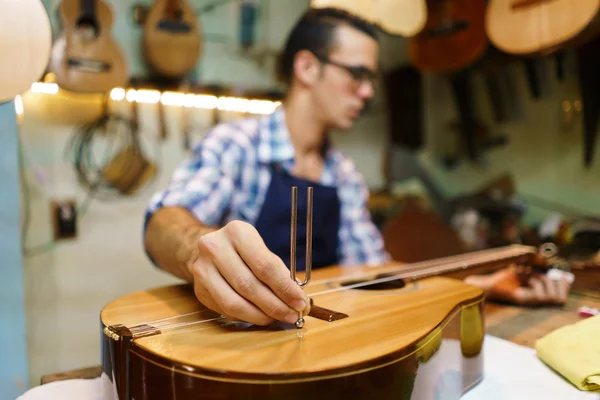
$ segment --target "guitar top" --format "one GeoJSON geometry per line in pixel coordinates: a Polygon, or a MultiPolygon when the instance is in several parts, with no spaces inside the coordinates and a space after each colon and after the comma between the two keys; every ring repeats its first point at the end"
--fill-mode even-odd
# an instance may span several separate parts
{"type": "Polygon", "coordinates": [[[52,36],[49,18],[40,0],[22,0],[18,1],[0,1],[0,15],[2,15],[2,22],[0,26],[0,33],[2,53],[0,60],[0,75],[2,79],[0,86],[0,102],[11,100],[17,95],[27,91],[35,81],[41,78],[46,68],[50,54],[52,36]]]}
{"type": "Polygon", "coordinates": [[[95,93],[105,93],[116,87],[126,86],[128,79],[128,70],[125,58],[119,46],[111,35],[112,21],[112,12],[108,5],[102,0],[63,0],[59,7],[59,12],[64,29],[53,45],[50,63],[50,70],[55,74],[58,85],[65,89],[76,92],[95,93]]]}
{"type": "Polygon", "coordinates": [[[485,53],[489,44],[485,30],[484,22],[486,6],[485,0],[427,0],[428,19],[422,31],[411,39],[409,45],[409,55],[415,67],[425,72],[450,72],[468,67],[474,63],[485,53]]]}
{"type": "Polygon", "coordinates": [[[146,17],[144,25],[144,54],[151,67],[157,72],[165,77],[174,78],[181,77],[195,68],[202,51],[201,34],[197,17],[190,6],[183,0],[155,0],[146,17]]]}
{"type": "Polygon", "coordinates": [[[486,11],[486,30],[490,40],[496,47],[508,53],[523,55],[533,55],[544,54],[564,47],[570,43],[586,37],[594,33],[594,26],[598,21],[598,16],[600,8],[600,0],[491,0],[486,11]]]}
{"type": "MultiPolygon", "coordinates": [[[[313,270],[310,284],[304,287],[311,301],[312,307],[301,330],[287,323],[277,323],[264,327],[229,320],[205,307],[196,298],[191,284],[169,286],[127,294],[108,303],[100,313],[103,375],[108,400],[136,398],[148,400],[227,399],[259,398],[263,400],[321,398],[386,399],[456,399],[483,378],[483,343],[485,332],[483,320],[484,290],[444,275],[490,272],[503,268],[510,263],[534,262],[545,269],[548,265],[535,247],[513,245],[404,265],[396,263],[378,267],[331,267],[313,270]],[[440,381],[451,390],[434,394],[440,381]]],[[[545,250],[543,258],[550,260],[552,255],[545,250]]]]}
{"type": "MultiPolygon", "coordinates": [[[[153,355],[154,360],[168,368],[173,362],[199,374],[236,380],[277,381],[331,377],[337,374],[370,367],[380,367],[391,361],[400,359],[413,350],[415,345],[454,312],[464,306],[482,301],[483,290],[452,279],[439,277],[429,279],[394,290],[346,290],[313,296],[314,304],[349,316],[333,322],[308,317],[305,327],[299,330],[292,325],[282,324],[267,328],[252,328],[243,323],[227,325],[218,315],[200,305],[189,286],[175,286],[134,293],[108,304],[102,311],[101,319],[105,326],[122,324],[135,331],[134,326],[145,323],[166,332],[136,339],[135,346],[142,352],[153,355]],[[171,331],[168,326],[180,327],[171,331]]],[[[335,283],[323,284],[315,282],[307,294],[339,287],[335,283]]],[[[313,272],[317,280],[323,276],[313,272]]]]}

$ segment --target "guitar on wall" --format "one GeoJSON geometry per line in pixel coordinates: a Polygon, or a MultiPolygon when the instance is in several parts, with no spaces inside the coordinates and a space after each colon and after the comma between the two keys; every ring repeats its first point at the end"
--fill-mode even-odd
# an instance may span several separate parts
{"type": "Polygon", "coordinates": [[[386,33],[406,37],[410,37],[415,35],[423,29],[427,20],[427,8],[425,0],[311,0],[311,7],[315,8],[332,7],[341,8],[360,16],[370,22],[377,25],[386,33]]]}
{"type": "Polygon", "coordinates": [[[489,43],[485,32],[484,21],[486,5],[485,0],[426,0],[428,17],[424,28],[409,41],[409,55],[414,66],[424,72],[446,73],[456,71],[469,66],[476,62],[486,52],[489,43]]]}
{"type": "Polygon", "coordinates": [[[116,87],[126,86],[128,79],[128,70],[126,60],[119,46],[111,35],[112,13],[108,5],[102,0],[63,0],[59,7],[59,13],[63,27],[63,31],[53,45],[49,68],[56,76],[56,82],[61,87],[74,92],[96,93],[107,92],[116,87]]]}
{"type": "Polygon", "coordinates": [[[146,60],[157,73],[168,78],[179,78],[189,72],[195,67],[202,52],[201,34],[197,17],[192,8],[183,0],[155,0],[145,17],[143,36],[143,47],[146,60]]]}
{"type": "Polygon", "coordinates": [[[491,42],[502,51],[512,54],[525,55],[543,55],[579,42],[587,40],[598,31],[600,0],[490,0],[485,17],[485,25],[487,34],[491,42]]]}
{"type": "Polygon", "coordinates": [[[427,0],[428,18],[424,29],[409,40],[409,56],[413,65],[423,72],[448,74],[452,88],[461,122],[463,138],[470,160],[477,160],[479,156],[477,146],[476,133],[468,69],[482,58],[489,48],[489,42],[485,32],[484,22],[486,6],[485,0],[427,0]]]}

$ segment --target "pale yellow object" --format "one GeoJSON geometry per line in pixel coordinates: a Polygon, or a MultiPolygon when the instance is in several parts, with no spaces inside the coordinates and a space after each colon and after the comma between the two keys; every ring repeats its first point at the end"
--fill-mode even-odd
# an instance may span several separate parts
{"type": "Polygon", "coordinates": [[[574,324],[562,327],[537,340],[535,347],[539,358],[581,390],[590,391],[600,391],[600,316],[595,316],[580,321],[574,324]]]}

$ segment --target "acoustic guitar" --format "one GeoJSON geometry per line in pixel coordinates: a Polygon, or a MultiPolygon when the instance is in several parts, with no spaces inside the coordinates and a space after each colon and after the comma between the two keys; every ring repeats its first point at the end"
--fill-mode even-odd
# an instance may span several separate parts
{"type": "Polygon", "coordinates": [[[147,61],[155,71],[165,77],[172,78],[178,78],[193,70],[202,52],[201,35],[197,18],[192,9],[184,0],[155,0],[145,18],[143,38],[144,51],[147,61]]]}
{"type": "Polygon", "coordinates": [[[302,328],[280,322],[264,327],[228,320],[197,302],[192,286],[188,284],[169,286],[127,294],[108,303],[100,313],[103,378],[107,400],[242,399],[430,399],[455,399],[482,380],[484,327],[482,312],[485,297],[481,289],[451,278],[500,269],[511,262],[539,264],[540,255],[534,247],[514,245],[507,247],[474,252],[404,265],[394,263],[381,267],[330,267],[312,271],[311,283],[303,287],[313,304],[302,328]]]}
{"type": "Polygon", "coordinates": [[[484,21],[486,5],[485,0],[427,0],[428,17],[424,28],[415,36],[410,39],[409,46],[409,55],[414,66],[422,71],[439,73],[456,71],[469,66],[476,62],[486,51],[489,43],[485,32],[484,21]]]}
{"type": "Polygon", "coordinates": [[[62,33],[54,43],[49,68],[56,76],[56,81],[59,86],[74,92],[99,93],[105,93],[116,87],[126,86],[128,79],[128,70],[126,61],[120,47],[114,39],[111,33],[112,21],[112,12],[108,5],[102,0],[63,0],[58,9],[63,28],[62,33]]]}
{"type": "Polygon", "coordinates": [[[584,40],[596,31],[600,8],[600,0],[490,0],[485,18],[485,28],[491,42],[500,49],[508,53],[523,55],[542,55],[553,51],[580,40],[584,40]]]}
{"type": "Polygon", "coordinates": [[[335,7],[344,9],[363,18],[372,23],[377,25],[385,32],[389,34],[410,37],[415,35],[423,29],[427,20],[427,8],[425,0],[311,0],[311,7],[317,8],[330,7],[335,7]]]}
{"type": "Polygon", "coordinates": [[[32,84],[42,76],[46,68],[50,54],[52,36],[49,18],[40,0],[23,0],[19,1],[0,1],[0,15],[2,15],[2,22],[0,26],[0,46],[2,50],[0,61],[0,102],[12,100],[15,96],[28,90],[32,84]]]}

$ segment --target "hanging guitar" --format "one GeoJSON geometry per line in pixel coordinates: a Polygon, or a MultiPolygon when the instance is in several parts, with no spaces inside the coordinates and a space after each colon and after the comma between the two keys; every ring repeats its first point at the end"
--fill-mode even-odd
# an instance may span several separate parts
{"type": "Polygon", "coordinates": [[[488,41],[484,26],[484,20],[486,5],[485,0],[427,0],[428,17],[424,28],[415,36],[409,40],[409,55],[414,66],[424,72],[452,72],[472,65],[484,54],[488,47],[488,41]]]}
{"type": "Polygon", "coordinates": [[[543,55],[576,43],[580,43],[594,36],[598,31],[600,0],[490,0],[485,17],[485,27],[490,40],[496,47],[508,53],[523,55],[543,55]]]}
{"type": "Polygon", "coordinates": [[[125,58],[111,34],[112,20],[112,13],[108,5],[102,0],[63,0],[58,8],[63,28],[62,34],[58,37],[53,46],[49,68],[56,76],[56,82],[60,87],[75,92],[98,93],[105,93],[116,87],[126,86],[128,79],[128,71],[125,58]]]}
{"type": "Polygon", "coordinates": [[[310,6],[314,8],[332,7],[341,8],[359,16],[372,23],[378,25],[385,33],[407,37],[412,37],[422,30],[427,20],[427,8],[425,0],[311,0],[310,6]]]}
{"type": "Polygon", "coordinates": [[[191,7],[183,0],[155,0],[152,6],[145,17],[143,43],[145,57],[153,69],[162,76],[169,78],[180,78],[193,69],[196,65],[202,51],[201,34],[197,18],[191,7]]]}

